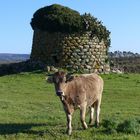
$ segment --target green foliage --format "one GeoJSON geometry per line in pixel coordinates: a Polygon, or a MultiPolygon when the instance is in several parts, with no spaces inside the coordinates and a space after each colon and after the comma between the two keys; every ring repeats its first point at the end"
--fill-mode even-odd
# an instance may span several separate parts
{"type": "Polygon", "coordinates": [[[128,133],[136,134],[140,134],[140,124],[138,120],[134,119],[128,119],[130,120],[126,120],[122,123],[118,125],[118,131],[120,132],[127,133],[130,134],[128,133]]]}
{"type": "Polygon", "coordinates": [[[103,120],[102,124],[105,128],[105,132],[110,134],[119,132],[129,134],[133,134],[137,135],[140,134],[140,123],[137,119],[133,118],[132,118],[128,120],[127,119],[120,123],[120,120],[115,119],[117,118],[111,117],[113,118],[110,118],[103,120]]]}
{"type": "Polygon", "coordinates": [[[106,45],[109,46],[110,46],[110,36],[109,38],[110,32],[106,29],[105,25],[104,27],[101,21],[98,21],[98,19],[94,17],[90,14],[86,14],[86,13],[80,17],[82,17],[83,26],[83,30],[85,30],[85,29],[89,31],[92,31],[92,36],[97,36],[100,41],[103,39],[106,45]],[[86,27],[87,26],[89,27],[86,27]]]}
{"type": "Polygon", "coordinates": [[[31,23],[32,28],[35,29],[37,29],[36,28],[44,31],[55,32],[64,32],[69,33],[87,31],[92,31],[92,36],[97,36],[101,42],[102,38],[108,47],[109,45],[110,47],[110,36],[109,38],[110,33],[106,28],[106,27],[102,25],[102,22],[97,20],[98,19],[94,17],[89,14],[80,15],[79,12],[78,12],[67,7],[62,6],[57,4],[55,4],[41,8],[34,13],[31,23]]]}
{"type": "Polygon", "coordinates": [[[31,25],[33,29],[37,28],[39,29],[48,31],[53,32],[58,32],[56,31],[64,32],[68,32],[79,31],[80,28],[81,30],[81,17],[79,13],[78,12],[71,9],[70,8],[55,4],[53,5],[47,6],[40,9],[35,12],[32,19],[31,24],[31,25]]]}
{"type": "Polygon", "coordinates": [[[106,129],[106,133],[110,133],[109,134],[113,133],[117,133],[118,121],[116,118],[112,117],[113,118],[104,119],[102,123],[102,124],[106,129]]]}

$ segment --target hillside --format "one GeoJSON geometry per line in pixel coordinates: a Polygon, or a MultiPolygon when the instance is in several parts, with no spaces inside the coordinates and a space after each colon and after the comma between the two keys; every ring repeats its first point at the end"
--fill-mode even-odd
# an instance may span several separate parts
{"type": "Polygon", "coordinates": [[[116,68],[121,70],[125,72],[132,73],[140,73],[140,54],[136,53],[128,52],[124,52],[117,51],[113,52],[110,52],[109,55],[111,69],[112,69],[116,68]]]}
{"type": "Polygon", "coordinates": [[[27,60],[31,57],[30,56],[29,54],[16,54],[4,53],[0,53],[0,64],[11,63],[19,62],[27,60]]]}

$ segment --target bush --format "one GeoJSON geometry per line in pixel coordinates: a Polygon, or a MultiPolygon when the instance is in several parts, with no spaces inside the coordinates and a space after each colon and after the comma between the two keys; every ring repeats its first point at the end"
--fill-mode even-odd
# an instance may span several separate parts
{"type": "Polygon", "coordinates": [[[102,40],[102,38],[107,46],[110,46],[110,36],[109,38],[110,33],[106,28],[106,27],[102,25],[102,22],[97,20],[98,19],[94,17],[89,14],[86,14],[86,13],[80,17],[82,17],[82,22],[83,22],[82,24],[83,30],[87,30],[92,31],[92,36],[97,36],[99,40],[102,40]],[[88,23],[88,27],[87,29],[87,25],[88,23]]]}
{"type": "Polygon", "coordinates": [[[37,28],[43,30],[49,31],[51,32],[55,31],[66,32],[70,32],[77,31],[82,28],[81,25],[81,17],[79,13],[78,12],[71,9],[70,8],[55,4],[53,5],[47,6],[40,9],[35,12],[32,19],[31,24],[31,25],[33,29],[37,28]]]}
{"type": "Polygon", "coordinates": [[[133,134],[137,135],[135,134],[140,134],[140,120],[138,119],[133,118],[128,120],[124,120],[121,124],[116,118],[110,118],[103,120],[102,124],[104,128],[105,126],[105,132],[111,134],[111,133],[115,133],[119,132],[129,134],[133,134]]]}
{"type": "Polygon", "coordinates": [[[57,32],[72,33],[77,32],[88,31],[92,31],[92,36],[96,36],[101,40],[103,39],[105,43],[109,48],[110,44],[110,36],[109,38],[110,33],[106,28],[106,27],[102,25],[102,23],[95,18],[89,14],[80,15],[79,12],[78,12],[67,7],[62,6],[57,4],[55,4],[41,8],[35,12],[31,21],[31,25],[34,30],[37,29],[44,30],[42,31],[57,32]]]}
{"type": "Polygon", "coordinates": [[[117,133],[117,131],[118,123],[119,123],[117,119],[115,118],[108,118],[110,119],[103,120],[103,121],[102,125],[106,128],[105,132],[110,134],[111,133],[117,133]]]}
{"type": "Polygon", "coordinates": [[[118,125],[118,130],[117,128],[118,132],[130,133],[133,134],[140,134],[140,125],[139,121],[135,119],[130,119],[132,120],[126,120],[122,123],[118,125]]]}

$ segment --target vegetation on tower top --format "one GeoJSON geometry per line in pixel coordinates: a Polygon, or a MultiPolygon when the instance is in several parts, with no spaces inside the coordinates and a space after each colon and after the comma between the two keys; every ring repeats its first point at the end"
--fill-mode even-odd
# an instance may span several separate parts
{"type": "Polygon", "coordinates": [[[33,29],[33,30],[38,29],[45,31],[54,32],[72,33],[79,32],[88,31],[92,31],[92,35],[95,36],[96,36],[101,40],[103,39],[107,46],[110,46],[110,36],[109,38],[110,32],[105,28],[107,27],[103,26],[101,21],[98,21],[98,19],[92,16],[90,15],[92,14],[86,14],[80,15],[80,13],[67,7],[62,6],[57,4],[52,4],[54,5],[47,6],[39,9],[35,12],[31,21],[31,25],[33,29]]]}

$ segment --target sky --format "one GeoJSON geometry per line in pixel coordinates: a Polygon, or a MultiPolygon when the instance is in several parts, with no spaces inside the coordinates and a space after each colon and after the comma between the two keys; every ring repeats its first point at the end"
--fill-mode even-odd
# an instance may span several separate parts
{"type": "Polygon", "coordinates": [[[26,54],[30,54],[32,47],[33,31],[30,25],[31,19],[35,11],[42,7],[47,6],[53,4],[60,4],[68,7],[72,9],[77,10],[80,14],[89,13],[103,22],[106,27],[111,33],[110,35],[111,39],[111,46],[109,51],[130,51],[136,53],[140,53],[140,0],[1,0],[0,7],[0,53],[11,53],[26,54]]]}

